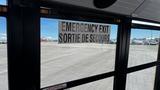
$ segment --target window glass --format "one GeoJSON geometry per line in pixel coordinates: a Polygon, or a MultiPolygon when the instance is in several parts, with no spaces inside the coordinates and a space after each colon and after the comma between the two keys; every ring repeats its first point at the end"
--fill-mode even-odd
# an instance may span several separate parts
{"type": "Polygon", "coordinates": [[[66,20],[54,19],[41,18],[41,87],[44,87],[61,83],[70,81],[87,77],[95,75],[112,71],[114,71],[115,59],[116,44],[117,36],[117,25],[106,24],[102,23],[96,23],[77,21],[66,20]]]}
{"type": "Polygon", "coordinates": [[[7,75],[8,77],[7,72],[7,44],[6,29],[6,18],[2,17],[0,17],[0,90],[8,90],[8,80],[7,75]]]}
{"type": "Polygon", "coordinates": [[[156,67],[151,67],[153,68],[150,68],[143,70],[131,73],[127,75],[127,77],[126,90],[153,90],[154,88],[155,74],[156,67]]]}
{"type": "Polygon", "coordinates": [[[156,30],[152,30],[136,29],[132,29],[131,34],[131,38],[130,42],[131,40],[130,44],[129,55],[128,67],[131,67],[139,65],[148,63],[153,62],[157,60],[158,50],[158,46],[160,38],[160,31],[156,30]]]}
{"type": "Polygon", "coordinates": [[[113,90],[113,79],[115,78],[111,77],[106,79],[105,79],[93,82],[86,84],[75,87],[69,89],[71,90],[113,90]]]}
{"type": "Polygon", "coordinates": [[[0,0],[0,5],[7,5],[7,0],[0,0]]]}

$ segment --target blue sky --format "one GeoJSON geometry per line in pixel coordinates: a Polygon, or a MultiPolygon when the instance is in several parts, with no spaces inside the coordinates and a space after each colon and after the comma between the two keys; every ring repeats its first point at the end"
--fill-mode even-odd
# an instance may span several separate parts
{"type": "Polygon", "coordinates": [[[131,34],[132,32],[131,37],[132,38],[137,38],[135,37],[140,38],[152,38],[150,37],[155,38],[156,38],[160,37],[160,31],[156,30],[150,30],[136,29],[132,29],[131,34]]]}
{"type": "Polygon", "coordinates": [[[0,40],[6,40],[6,18],[2,17],[0,17],[0,40]]]}
{"type": "Polygon", "coordinates": [[[6,5],[7,4],[7,0],[0,0],[0,5],[6,5]]]}
{"type": "Polygon", "coordinates": [[[41,37],[47,37],[55,39],[58,39],[58,20],[56,19],[47,19],[41,18],[41,37]]]}

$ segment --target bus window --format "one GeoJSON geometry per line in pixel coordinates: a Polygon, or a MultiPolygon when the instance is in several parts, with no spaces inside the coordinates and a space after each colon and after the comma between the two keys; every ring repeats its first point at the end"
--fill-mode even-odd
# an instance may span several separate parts
{"type": "Polygon", "coordinates": [[[8,90],[8,76],[7,73],[8,75],[7,70],[7,43],[6,28],[6,18],[2,17],[0,17],[0,90],[8,90]]]}
{"type": "Polygon", "coordinates": [[[154,90],[155,75],[156,67],[153,67],[149,68],[139,71],[134,72],[127,75],[126,90],[134,90],[132,89],[137,90],[154,90]]]}
{"type": "Polygon", "coordinates": [[[159,42],[160,38],[160,31],[153,30],[137,29],[132,29],[131,32],[130,47],[129,52],[129,56],[128,67],[131,67],[143,64],[151,63],[152,62],[157,61],[158,49],[159,42]]]}
{"type": "MultiPolygon", "coordinates": [[[[41,87],[44,87],[61,83],[79,79],[96,75],[109,72],[114,71],[115,63],[115,59],[116,45],[117,37],[118,25],[108,24],[102,23],[98,23],[79,21],[63,20],[57,19],[53,19],[41,18],[41,87]]],[[[106,80],[106,83],[109,83],[111,81],[106,80]]]]}
{"type": "Polygon", "coordinates": [[[7,0],[1,0],[0,3],[0,5],[7,5],[7,0]]]}

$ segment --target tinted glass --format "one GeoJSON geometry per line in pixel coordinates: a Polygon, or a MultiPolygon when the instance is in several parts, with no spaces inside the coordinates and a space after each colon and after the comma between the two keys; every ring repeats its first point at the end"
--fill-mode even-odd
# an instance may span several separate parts
{"type": "Polygon", "coordinates": [[[136,29],[132,29],[131,34],[131,38],[129,54],[129,58],[128,67],[136,66],[139,65],[148,63],[152,62],[157,61],[158,50],[158,46],[160,38],[160,31],[156,30],[152,30],[136,29]]]}
{"type": "Polygon", "coordinates": [[[7,0],[0,0],[0,5],[7,5],[7,0]]]}
{"type": "Polygon", "coordinates": [[[74,87],[69,90],[113,90],[113,79],[115,78],[111,77],[106,79],[100,80],[86,84],[75,87],[74,87]]]}
{"type": "Polygon", "coordinates": [[[44,87],[61,83],[70,81],[87,77],[95,75],[112,71],[114,71],[115,59],[116,44],[117,36],[117,25],[113,25],[101,23],[96,23],[77,21],[63,20],[55,19],[51,19],[41,18],[41,87],[44,87]]]}
{"type": "Polygon", "coordinates": [[[127,75],[127,77],[126,90],[153,90],[154,88],[155,75],[155,71],[156,67],[151,67],[153,68],[150,68],[143,70],[131,73],[127,75]]]}
{"type": "Polygon", "coordinates": [[[8,90],[8,78],[7,78],[8,76],[7,73],[8,75],[7,70],[7,44],[6,29],[6,18],[0,17],[0,90],[8,90]]]}

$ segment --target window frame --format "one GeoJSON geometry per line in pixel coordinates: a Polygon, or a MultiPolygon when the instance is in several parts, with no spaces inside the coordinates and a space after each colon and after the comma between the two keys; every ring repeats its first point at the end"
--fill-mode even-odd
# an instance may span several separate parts
{"type": "MultiPolygon", "coordinates": [[[[40,15],[40,17],[51,18],[64,19],[80,21],[96,22],[100,23],[117,24],[118,26],[118,38],[116,52],[115,67],[115,71],[89,77],[73,81],[63,83],[58,85],[50,86],[50,88],[60,86],[62,90],[63,89],[74,87],[80,85],[99,80],[109,77],[114,76],[114,90],[125,90],[126,84],[126,77],[128,73],[130,73],[141,70],[149,68],[157,65],[154,90],[158,90],[160,87],[160,43],[159,46],[157,60],[157,61],[133,67],[127,68],[128,61],[129,47],[130,36],[131,28],[146,29],[160,30],[160,27],[151,26],[134,24],[131,23],[131,20],[135,19],[143,21],[155,22],[155,21],[125,16],[116,14],[112,14],[107,12],[99,11],[73,6],[63,4],[46,2],[45,1],[41,1],[40,7],[41,6],[40,10],[41,12],[36,15],[40,15]],[[73,10],[78,12],[72,12],[73,10]],[[127,47],[126,49],[122,47],[127,47]]],[[[16,7],[16,5],[9,0],[9,6],[6,6],[0,5],[0,8],[4,8],[0,10],[0,16],[3,16],[7,18],[7,19],[10,18],[10,14],[14,13],[14,11],[8,11],[8,8],[15,8],[11,10],[16,10],[16,8],[20,9],[24,7],[16,7]]],[[[40,77],[40,69],[40,65],[36,65],[36,63],[34,63],[37,71],[36,73],[37,77],[40,77]]],[[[40,88],[40,78],[39,78],[38,82],[34,82],[31,86],[35,86],[40,88]]],[[[11,29],[7,29],[7,36],[10,37],[12,33],[11,29]]],[[[14,83],[10,83],[9,88],[11,89],[9,90],[14,90],[14,83]]],[[[40,57],[40,51],[39,49],[38,52],[33,52],[36,54],[40,57]]],[[[8,53],[12,53],[12,48],[8,48],[8,53]]],[[[21,6],[18,0],[15,0],[17,5],[21,6]]],[[[12,40],[10,41],[9,39],[8,43],[10,47],[11,45],[12,40]]],[[[35,43],[40,46],[40,40],[39,40],[35,43]]],[[[28,5],[29,4],[25,3],[24,5],[25,5],[29,8],[34,8],[26,5],[28,5]]],[[[12,21],[8,20],[7,22],[7,26],[12,21]]],[[[21,86],[21,82],[15,82],[15,84],[20,84],[21,86]]],[[[37,29],[37,33],[40,33],[40,30],[37,29]]],[[[11,61],[10,57],[8,57],[8,61],[11,61]]],[[[8,67],[12,66],[9,62],[8,67]]],[[[9,71],[10,75],[14,73],[9,71]]],[[[11,76],[8,81],[11,82],[11,76]]],[[[14,66],[18,65],[14,63],[13,66],[14,66]]],[[[28,75],[25,75],[21,77],[25,77],[28,75]]],[[[22,10],[21,13],[25,13],[22,10]]],[[[15,33],[19,33],[16,30],[15,33]]],[[[36,59],[40,61],[40,58],[36,59]]],[[[23,84],[26,84],[30,82],[27,82],[23,84]]],[[[22,87],[26,89],[28,88],[26,87],[22,87]]],[[[16,40],[14,40],[18,42],[20,41],[16,40]]],[[[36,13],[34,12],[29,12],[32,13],[36,13]]],[[[34,23],[37,24],[41,24],[39,23],[34,23]]],[[[160,23],[160,22],[156,22],[156,23],[160,23]]],[[[33,48],[33,50],[35,49],[37,48],[33,48]]],[[[42,90],[44,89],[46,88],[42,88],[42,90]]],[[[17,70],[16,68],[13,69],[17,70]]],[[[33,43],[29,44],[32,45],[32,44],[33,43]]],[[[32,82],[32,80],[29,81],[32,82]]],[[[37,4],[32,4],[35,5],[37,4]]],[[[27,44],[26,47],[28,46],[27,44]]],[[[32,72],[34,71],[29,71],[32,72]]]]}

